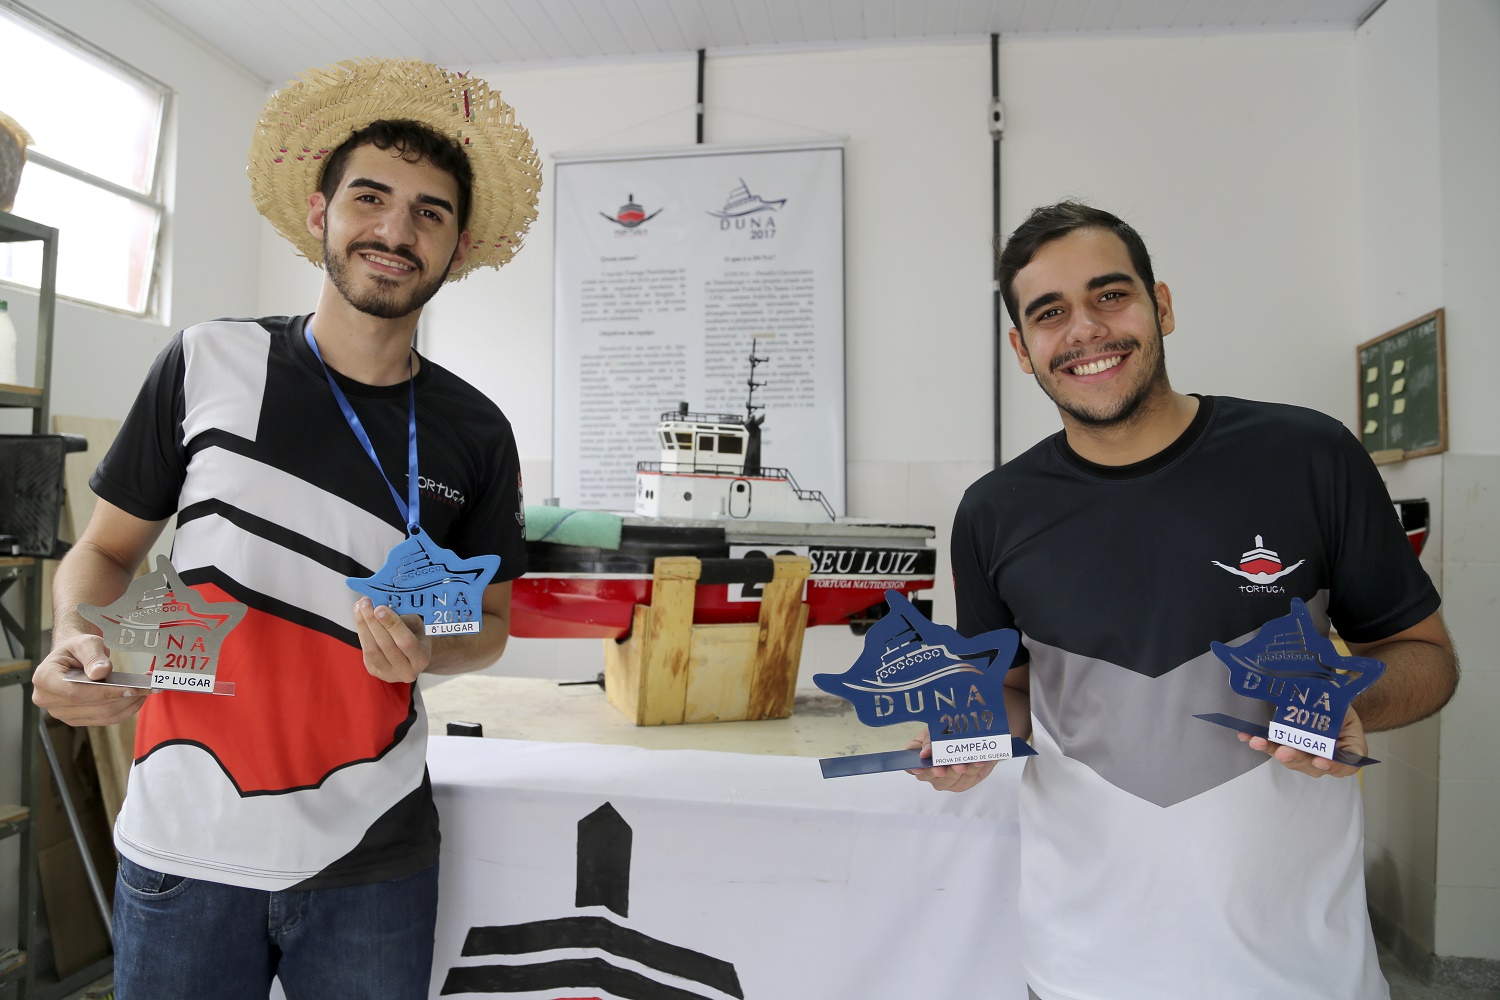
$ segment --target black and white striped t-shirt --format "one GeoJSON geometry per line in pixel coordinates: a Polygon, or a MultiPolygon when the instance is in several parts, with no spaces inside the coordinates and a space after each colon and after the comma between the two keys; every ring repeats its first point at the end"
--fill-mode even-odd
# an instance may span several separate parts
{"type": "MultiPolygon", "coordinates": [[[[432,865],[438,852],[437,817],[425,768],[426,721],[417,685],[384,683],[365,670],[351,616],[357,596],[343,581],[374,572],[406,532],[391,492],[348,426],[303,333],[306,316],[208,322],[185,330],[159,355],[117,439],[90,481],[99,497],[144,520],[178,517],[171,561],[182,579],[211,601],[242,601],[250,610],[221,648],[218,680],[236,683],[234,697],[160,691],[149,696],[140,714],[129,794],[116,827],[116,846],[136,863],[174,874],[263,889],[346,885],[399,877],[432,865]]],[[[460,556],[500,555],[499,583],[526,571],[519,464],[510,424],[495,404],[455,375],[424,358],[415,379],[422,528],[460,556]]],[[[406,497],[409,385],[369,387],[335,375],[373,442],[391,484],[406,497]]]]}

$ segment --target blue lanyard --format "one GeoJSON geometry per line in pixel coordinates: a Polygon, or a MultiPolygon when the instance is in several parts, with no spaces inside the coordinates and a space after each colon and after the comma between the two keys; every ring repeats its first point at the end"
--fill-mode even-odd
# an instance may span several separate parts
{"type": "MultiPolygon", "coordinates": [[[[414,373],[409,379],[409,422],[408,501],[404,502],[384,471],[367,433],[344,393],[333,378],[322,358],[309,323],[304,328],[304,337],[320,364],[346,421],[386,483],[411,535],[419,531],[419,485],[417,455],[417,429],[415,411],[414,373]]],[[[409,355],[409,371],[412,363],[409,355]]]]}

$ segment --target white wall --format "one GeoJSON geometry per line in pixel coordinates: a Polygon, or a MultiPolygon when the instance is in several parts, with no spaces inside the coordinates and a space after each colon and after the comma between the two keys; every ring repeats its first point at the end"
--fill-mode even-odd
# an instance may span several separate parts
{"type": "MultiPolygon", "coordinates": [[[[1074,195],[1115,212],[1136,226],[1152,251],[1155,275],[1172,289],[1178,327],[1165,346],[1169,374],[1176,389],[1305,404],[1352,422],[1353,384],[1348,356],[1361,328],[1353,302],[1357,276],[1357,251],[1349,237],[1355,218],[1353,43],[1346,33],[1286,33],[1202,38],[1039,40],[1002,44],[1001,91],[1009,124],[1004,144],[1002,222],[1008,232],[1034,206],[1074,195]]],[[[1011,457],[1059,426],[1056,410],[1011,360],[1005,365],[1004,455],[1011,457]]]]}
{"type": "MultiPolygon", "coordinates": [[[[1359,171],[1359,286],[1356,301],[1362,342],[1429,312],[1444,304],[1442,264],[1442,197],[1439,154],[1437,17],[1432,5],[1392,0],[1357,33],[1355,45],[1359,171]]],[[[1374,911],[1395,923],[1421,950],[1434,950],[1440,717],[1372,738],[1373,752],[1384,764],[1365,773],[1367,891],[1374,911]]],[[[1442,528],[1442,455],[1385,466],[1382,471],[1396,495],[1429,497],[1436,518],[1423,560],[1435,580],[1440,578],[1445,539],[1442,528]]]]}
{"type": "MultiPolygon", "coordinates": [[[[78,35],[175,89],[164,160],[170,208],[161,275],[161,316],[142,320],[70,302],[59,303],[55,326],[52,412],[74,415],[123,417],[153,357],[178,328],[208,318],[252,314],[257,304],[260,235],[245,176],[245,160],[255,119],[265,96],[265,84],[186,35],[152,11],[127,0],[34,0],[32,6],[78,35]]],[[[18,329],[25,335],[34,329],[35,296],[7,287],[18,329]]],[[[20,370],[29,372],[35,348],[27,337],[20,370]]],[[[62,233],[61,240],[86,238],[86,234],[62,233]]]]}
{"type": "Polygon", "coordinates": [[[1500,48],[1500,7],[1480,0],[1436,4],[1422,0],[1390,0],[1358,33],[1356,41],[1360,178],[1361,319],[1367,338],[1441,306],[1445,309],[1450,451],[1383,469],[1394,491],[1434,499],[1435,525],[1424,560],[1443,591],[1443,611],[1464,666],[1458,697],[1439,717],[1374,739],[1372,747],[1388,763],[1366,775],[1368,886],[1372,907],[1416,947],[1446,957],[1500,958],[1500,867],[1492,844],[1500,813],[1500,788],[1491,766],[1500,747],[1492,722],[1500,710],[1500,671],[1489,653],[1500,640],[1495,614],[1500,596],[1500,418],[1485,374],[1500,358],[1485,306],[1500,259],[1500,127],[1500,72],[1493,57],[1500,48]]]}
{"type": "Polygon", "coordinates": [[[1500,364],[1500,337],[1496,336],[1493,301],[1500,261],[1500,7],[1494,0],[1446,0],[1437,5],[1443,271],[1451,450],[1444,458],[1444,612],[1466,668],[1458,697],[1442,715],[1434,939],[1436,953],[1500,960],[1500,852],[1494,848],[1500,823],[1500,780],[1493,763],[1500,759],[1500,666],[1494,651],[1500,648],[1500,409],[1490,375],[1500,364]]]}
{"type": "MultiPolygon", "coordinates": [[[[253,123],[265,96],[265,84],[186,35],[151,11],[128,0],[27,0],[33,7],[83,38],[176,90],[164,158],[170,215],[162,264],[162,317],[142,320],[74,303],[59,302],[55,320],[52,411],[59,414],[122,418],[154,357],[179,326],[218,316],[252,314],[256,307],[261,239],[243,168],[253,123]]],[[[19,688],[8,688],[0,696],[0,801],[15,801],[20,790],[10,762],[19,759],[19,688]]],[[[34,371],[36,294],[9,286],[2,289],[22,338],[20,371],[34,371]]],[[[15,903],[8,892],[0,896],[0,946],[10,946],[16,935],[15,903]]],[[[17,865],[18,837],[0,842],[0,877],[9,886],[17,865]]],[[[63,233],[60,240],[87,238],[85,234],[63,233]]]]}

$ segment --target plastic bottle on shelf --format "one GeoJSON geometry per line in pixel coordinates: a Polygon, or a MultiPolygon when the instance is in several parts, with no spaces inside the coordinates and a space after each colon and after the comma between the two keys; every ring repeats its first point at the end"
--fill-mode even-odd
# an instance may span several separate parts
{"type": "Polygon", "coordinates": [[[18,340],[16,331],[8,313],[8,303],[0,299],[0,384],[16,384],[18,380],[17,361],[18,340]]]}

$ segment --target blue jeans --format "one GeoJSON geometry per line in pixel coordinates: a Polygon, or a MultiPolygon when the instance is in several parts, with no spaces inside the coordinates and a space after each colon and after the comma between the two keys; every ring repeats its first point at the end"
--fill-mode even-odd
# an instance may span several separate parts
{"type": "Polygon", "coordinates": [[[121,858],[113,910],[115,996],[120,1000],[266,1000],[273,977],[279,977],[288,1000],[322,1000],[326,998],[384,1000],[425,1000],[429,993],[438,889],[438,867],[394,880],[340,888],[276,891],[251,889],[163,874],[121,858]]]}

